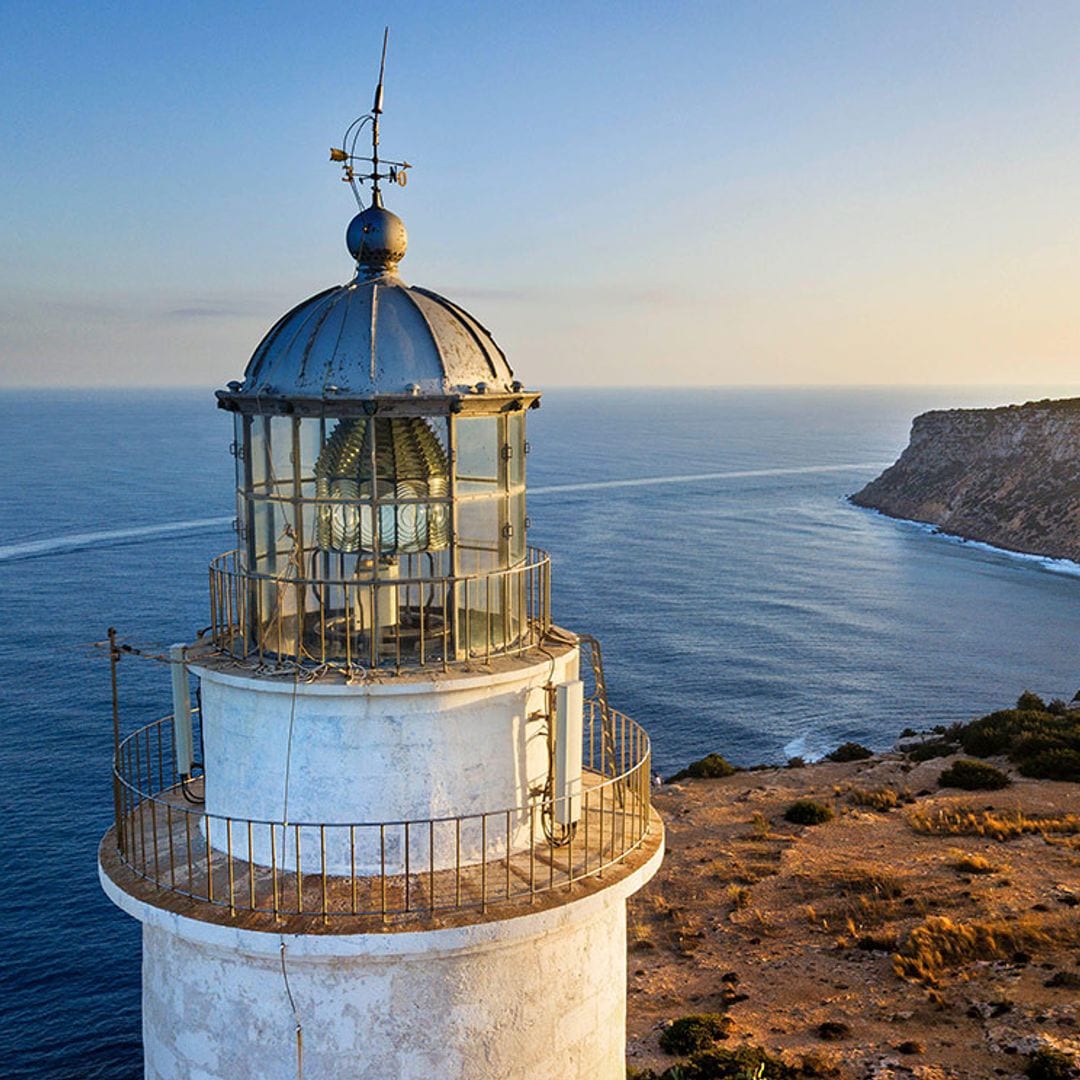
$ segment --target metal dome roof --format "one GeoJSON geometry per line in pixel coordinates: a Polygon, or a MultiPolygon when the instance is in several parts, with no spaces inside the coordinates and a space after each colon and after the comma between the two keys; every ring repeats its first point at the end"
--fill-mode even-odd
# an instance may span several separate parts
{"type": "Polygon", "coordinates": [[[340,401],[387,396],[441,396],[467,393],[481,383],[489,393],[510,393],[520,389],[502,351],[481,324],[457,305],[431,291],[408,285],[389,272],[323,291],[300,304],[277,322],[254,352],[240,387],[230,386],[232,399],[300,398],[340,401]]]}

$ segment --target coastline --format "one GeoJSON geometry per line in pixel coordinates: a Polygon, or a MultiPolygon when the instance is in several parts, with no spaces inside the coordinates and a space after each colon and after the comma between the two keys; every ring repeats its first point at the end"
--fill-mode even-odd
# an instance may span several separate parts
{"type": "Polygon", "coordinates": [[[853,495],[845,495],[842,500],[852,508],[920,531],[929,536],[951,543],[1035,565],[1046,572],[1072,577],[1080,577],[1080,562],[992,544],[975,538],[949,532],[940,526],[927,522],[897,516],[880,509],[855,502],[853,495]]]}

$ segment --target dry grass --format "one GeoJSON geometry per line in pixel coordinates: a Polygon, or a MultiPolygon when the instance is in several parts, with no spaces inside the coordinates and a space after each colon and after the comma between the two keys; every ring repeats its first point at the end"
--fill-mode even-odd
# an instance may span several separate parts
{"type": "Polygon", "coordinates": [[[1009,868],[1004,864],[995,863],[980,854],[953,851],[950,866],[959,872],[978,875],[998,873],[1009,868]]]}
{"type": "Polygon", "coordinates": [[[750,837],[756,840],[765,840],[769,839],[770,833],[770,823],[763,813],[756,811],[752,815],[750,824],[751,830],[750,837]]]}
{"type": "Polygon", "coordinates": [[[1029,953],[1055,945],[1080,945],[1080,927],[1075,920],[1057,921],[1024,916],[1007,921],[995,920],[960,922],[944,916],[930,916],[910,932],[893,959],[894,971],[903,978],[936,986],[944,972],[969,962],[1007,960],[1019,953],[1029,953]]]}
{"type": "Polygon", "coordinates": [[[804,875],[801,879],[804,889],[809,894],[824,896],[868,896],[891,899],[904,896],[904,882],[902,878],[881,867],[854,864],[846,866],[829,868],[813,875],[804,875]]]}
{"type": "Polygon", "coordinates": [[[895,808],[903,803],[913,802],[913,797],[909,789],[898,789],[887,787],[871,789],[852,787],[846,793],[848,801],[854,805],[885,812],[895,808]]]}
{"type": "Polygon", "coordinates": [[[750,889],[742,885],[732,884],[726,887],[723,894],[724,900],[728,903],[736,910],[740,910],[745,908],[749,905],[751,897],[750,889]]]}
{"type": "Polygon", "coordinates": [[[799,881],[805,905],[803,909],[809,921],[825,930],[846,928],[848,936],[837,941],[843,946],[855,944],[871,930],[879,928],[900,918],[922,913],[922,903],[917,899],[913,902],[905,898],[904,880],[884,869],[867,866],[854,865],[825,870],[816,874],[802,876],[799,881]]]}
{"type": "Polygon", "coordinates": [[[1046,837],[1053,834],[1080,835],[1080,815],[1068,814],[1052,817],[1029,817],[1019,808],[1011,811],[977,810],[965,807],[946,807],[931,811],[915,810],[907,818],[908,824],[917,832],[927,835],[964,835],[985,837],[997,840],[1006,840],[1026,834],[1041,834],[1046,837]]]}

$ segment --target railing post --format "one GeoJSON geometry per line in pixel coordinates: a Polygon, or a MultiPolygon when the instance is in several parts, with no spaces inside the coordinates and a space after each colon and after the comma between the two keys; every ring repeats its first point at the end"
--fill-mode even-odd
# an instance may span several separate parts
{"type": "Polygon", "coordinates": [[[117,850],[122,853],[125,849],[123,813],[119,771],[120,745],[120,730],[118,688],[118,666],[120,655],[116,640],[116,629],[110,626],[107,633],[109,645],[113,733],[113,778],[114,810],[117,850]]]}

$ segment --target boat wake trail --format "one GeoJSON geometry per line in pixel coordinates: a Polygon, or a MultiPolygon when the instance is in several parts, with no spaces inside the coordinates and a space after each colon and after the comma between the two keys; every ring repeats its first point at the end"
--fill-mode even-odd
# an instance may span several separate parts
{"type": "MultiPolygon", "coordinates": [[[[108,547],[158,536],[190,533],[227,526],[233,521],[229,516],[172,522],[113,530],[78,533],[0,546],[0,562],[30,559],[47,555],[82,550],[88,547],[108,547]]],[[[606,489],[642,487],[710,481],[719,481],[882,469],[887,463],[853,463],[847,464],[737,470],[706,473],[682,474],[582,482],[541,486],[529,489],[529,497],[606,489]]]]}
{"type": "Polygon", "coordinates": [[[160,535],[189,533],[231,525],[233,519],[229,516],[164,523],[123,529],[71,534],[38,540],[0,546],[0,562],[27,559],[50,554],[74,551],[93,546],[107,547],[160,535]]]}
{"type": "Polygon", "coordinates": [[[793,467],[783,467],[691,474],[678,474],[650,477],[599,481],[543,486],[527,489],[530,496],[581,491],[629,487],[640,487],[706,481],[759,478],[794,475],[819,474],[857,470],[880,470],[892,463],[875,462],[793,467]]]}

